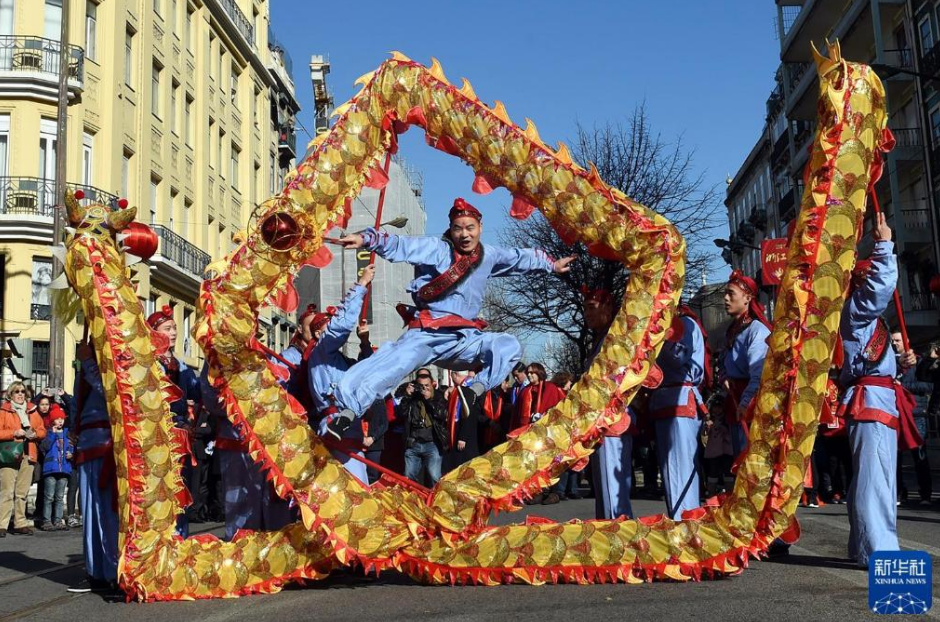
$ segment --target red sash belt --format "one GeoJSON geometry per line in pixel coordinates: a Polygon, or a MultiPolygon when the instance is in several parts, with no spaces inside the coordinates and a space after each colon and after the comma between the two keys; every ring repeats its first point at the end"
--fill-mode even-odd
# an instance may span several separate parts
{"type": "Polygon", "coordinates": [[[234,439],[217,437],[215,440],[215,448],[221,451],[230,451],[244,453],[248,453],[249,449],[248,444],[244,441],[234,439]]]}
{"type": "Polygon", "coordinates": [[[889,377],[881,376],[862,376],[846,388],[857,387],[849,404],[842,404],[839,410],[839,416],[858,421],[877,421],[897,431],[899,436],[899,449],[908,450],[920,447],[924,442],[916,428],[913,413],[916,403],[912,395],[900,383],[889,377]],[[865,388],[869,386],[887,388],[893,390],[895,394],[898,417],[893,416],[879,409],[866,407],[864,400],[865,388]]]}
{"type": "Polygon", "coordinates": [[[456,315],[446,315],[435,319],[427,309],[415,312],[415,308],[400,304],[395,308],[409,329],[427,329],[431,330],[442,329],[448,329],[475,328],[483,331],[488,325],[483,319],[470,320],[456,315]]]}
{"type": "MultiPolygon", "coordinates": [[[[697,418],[699,411],[699,406],[693,392],[690,389],[688,403],[683,405],[673,405],[658,409],[650,413],[653,419],[663,419],[675,417],[693,418],[697,418]]],[[[666,385],[660,385],[659,389],[687,387],[691,389],[697,387],[694,383],[685,382],[683,383],[674,383],[666,385]]]]}

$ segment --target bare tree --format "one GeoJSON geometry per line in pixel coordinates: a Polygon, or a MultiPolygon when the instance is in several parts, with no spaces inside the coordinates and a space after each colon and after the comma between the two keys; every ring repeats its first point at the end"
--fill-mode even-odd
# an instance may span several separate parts
{"type": "MultiPolygon", "coordinates": [[[[714,259],[706,250],[714,231],[722,225],[718,188],[705,186],[704,174],[693,171],[693,151],[685,148],[680,138],[670,143],[651,129],[644,105],[638,105],[625,124],[608,124],[587,129],[579,124],[572,148],[573,157],[585,166],[593,161],[605,182],[620,189],[628,196],[662,214],[676,224],[688,242],[687,284],[695,285],[714,259]]],[[[500,242],[508,246],[542,248],[555,257],[577,256],[570,273],[552,278],[534,275],[495,281],[485,302],[485,315],[492,324],[511,328],[520,338],[540,333],[560,335],[564,342],[554,350],[564,354],[556,363],[574,367],[569,371],[582,372],[593,349],[597,336],[590,333],[584,322],[581,287],[609,289],[617,299],[622,298],[629,275],[622,264],[603,260],[589,254],[583,244],[566,245],[540,212],[524,221],[511,220],[500,234],[500,242]]]]}

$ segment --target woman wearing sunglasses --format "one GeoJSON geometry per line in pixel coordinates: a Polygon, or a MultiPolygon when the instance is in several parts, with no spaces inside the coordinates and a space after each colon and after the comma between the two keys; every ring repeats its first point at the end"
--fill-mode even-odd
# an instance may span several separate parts
{"type": "Polygon", "coordinates": [[[35,405],[28,400],[27,387],[21,382],[13,382],[8,389],[0,409],[0,449],[5,449],[0,456],[0,460],[8,459],[0,463],[0,537],[6,536],[11,517],[13,518],[13,527],[9,533],[24,535],[32,535],[33,531],[26,517],[26,499],[32,480],[33,470],[38,457],[37,445],[46,437],[46,429],[35,405]],[[22,454],[14,452],[14,443],[23,443],[22,454]]]}

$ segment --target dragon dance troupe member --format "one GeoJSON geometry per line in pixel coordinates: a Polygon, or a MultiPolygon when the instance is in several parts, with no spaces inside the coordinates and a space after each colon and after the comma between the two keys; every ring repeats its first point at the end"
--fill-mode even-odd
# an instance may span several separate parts
{"type": "MultiPolygon", "coordinates": [[[[157,351],[157,358],[167,377],[180,391],[180,396],[169,405],[176,430],[186,454],[183,459],[182,477],[190,494],[198,494],[199,486],[194,480],[197,474],[195,458],[192,452],[192,433],[195,423],[195,414],[200,407],[201,400],[199,382],[193,370],[174,354],[173,348],[178,335],[178,331],[172,308],[165,304],[161,309],[148,316],[147,323],[151,330],[165,336],[168,341],[168,347],[161,352],[161,347],[157,351]]],[[[188,536],[189,526],[188,516],[184,513],[179,515],[177,522],[177,531],[184,538],[188,536]]]]}
{"type": "Polygon", "coordinates": [[[248,447],[241,430],[232,425],[226,414],[224,405],[208,376],[208,363],[202,366],[199,380],[204,407],[215,421],[215,451],[218,455],[225,520],[225,538],[230,541],[239,530],[274,531],[294,522],[295,514],[288,500],[278,497],[273,482],[268,480],[261,465],[250,456],[248,447]]]}
{"type": "MultiPolygon", "coordinates": [[[[629,406],[621,421],[607,429],[590,458],[595,495],[595,518],[600,519],[612,519],[622,516],[633,517],[630,499],[633,483],[633,445],[637,427],[635,413],[629,406]]],[[[587,364],[587,368],[599,352],[607,332],[614,318],[615,308],[613,297],[609,291],[603,288],[593,289],[582,289],[584,296],[584,313],[587,326],[595,335],[595,348],[587,364]]]]}
{"type": "Polygon", "coordinates": [[[508,277],[536,272],[566,273],[574,256],[554,261],[543,250],[509,249],[481,244],[482,214],[474,207],[458,197],[449,213],[450,226],[442,239],[400,236],[370,228],[339,240],[347,248],[368,248],[390,262],[406,262],[415,266],[416,278],[408,287],[416,306],[401,305],[399,309],[409,329],[396,342],[385,344],[367,361],[354,366],[345,375],[334,393],[339,412],[332,416],[327,428],[337,437],[376,400],[391,392],[400,380],[420,366],[433,363],[455,370],[482,368],[470,388],[478,396],[500,384],[520,358],[521,348],[516,338],[507,334],[482,332],[487,324],[477,317],[481,309],[487,280],[492,277],[508,277]]]}
{"type": "Polygon", "coordinates": [[[111,427],[101,376],[92,347],[87,343],[81,343],[75,352],[81,366],[80,373],[76,375],[74,394],[77,414],[71,431],[76,437],[75,464],[79,472],[79,488],[82,517],[83,545],[87,583],[69,589],[73,592],[102,591],[114,586],[117,578],[118,548],[117,484],[111,427]]]}
{"type": "Polygon", "coordinates": [[[726,334],[722,368],[722,374],[727,393],[725,404],[726,422],[731,432],[735,460],[747,447],[747,436],[752,400],[756,396],[768,347],[767,341],[770,335],[770,325],[765,315],[763,305],[757,300],[758,288],[754,280],[735,270],[725,288],[724,301],[725,310],[733,319],[726,334]]]}
{"type": "Polygon", "coordinates": [[[710,373],[709,357],[706,346],[707,336],[697,317],[688,307],[682,305],[673,319],[672,325],[656,361],[663,374],[662,383],[650,392],[649,413],[654,422],[658,461],[664,483],[667,514],[672,520],[680,520],[683,512],[699,506],[699,478],[696,461],[701,423],[698,415],[705,410],[699,387],[710,373]]]}
{"type": "MultiPolygon", "coordinates": [[[[330,417],[339,410],[334,399],[334,392],[342,379],[350,370],[372,355],[373,351],[369,338],[368,324],[358,322],[368,288],[376,272],[372,264],[364,269],[357,282],[347,294],[339,308],[328,308],[326,312],[316,314],[311,324],[312,338],[308,347],[308,384],[320,435],[326,435],[330,417]],[[341,351],[355,328],[360,340],[360,349],[358,359],[353,361],[341,351]]],[[[363,457],[364,421],[360,420],[344,430],[341,441],[345,448],[363,457]]],[[[333,456],[342,463],[347,470],[364,484],[369,484],[368,472],[365,464],[340,451],[332,450],[333,456]]]]}
{"type": "MultiPolygon", "coordinates": [[[[873,232],[874,246],[870,259],[858,261],[853,271],[849,296],[843,309],[840,331],[844,359],[839,381],[844,393],[840,409],[847,422],[853,467],[852,479],[847,499],[850,524],[848,554],[860,567],[868,567],[869,556],[875,551],[899,551],[897,533],[897,489],[896,468],[900,430],[902,447],[917,446],[919,438],[914,427],[909,404],[904,404],[900,385],[895,380],[898,364],[891,348],[889,328],[881,316],[891,302],[898,278],[897,259],[893,252],[891,233],[883,214],[878,214],[873,232]]],[[[911,350],[901,354],[900,363],[906,367],[914,366],[917,359],[911,350]]]]}

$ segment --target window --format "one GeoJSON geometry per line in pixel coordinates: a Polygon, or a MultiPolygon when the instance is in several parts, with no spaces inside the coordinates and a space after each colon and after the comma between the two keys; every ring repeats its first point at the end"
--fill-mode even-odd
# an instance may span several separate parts
{"type": "Polygon", "coordinates": [[[224,52],[222,46],[221,41],[218,44],[218,54],[216,58],[215,75],[219,83],[220,90],[224,88],[222,69],[223,65],[224,52]]]}
{"type": "Polygon", "coordinates": [[[216,150],[215,159],[220,176],[224,178],[224,169],[222,165],[223,155],[223,144],[225,135],[224,131],[220,129],[218,135],[218,139],[216,143],[216,150]]]}
{"type": "Polygon", "coordinates": [[[940,144],[940,105],[932,109],[929,114],[931,133],[935,145],[940,144]]]}
{"type": "Polygon", "coordinates": [[[178,118],[178,100],[179,84],[174,80],[172,83],[169,115],[170,121],[170,128],[172,133],[178,136],[179,135],[178,118]]]}
{"type": "Polygon", "coordinates": [[[233,65],[232,68],[230,88],[231,100],[234,107],[238,108],[239,82],[239,74],[237,66],[233,65]]]}
{"type": "Polygon", "coordinates": [[[238,175],[240,154],[234,143],[231,146],[231,175],[230,179],[232,188],[238,191],[239,187],[239,179],[238,175]]]}
{"type": "Polygon", "coordinates": [[[276,194],[278,190],[276,186],[277,178],[277,165],[278,159],[276,154],[272,152],[269,158],[269,162],[271,162],[271,166],[269,172],[269,182],[268,195],[272,196],[276,194]]]}
{"type": "Polygon", "coordinates": [[[256,85],[253,92],[252,119],[254,128],[259,128],[259,114],[263,104],[261,100],[261,92],[257,85],[256,85]]]}
{"type": "Polygon", "coordinates": [[[919,24],[919,28],[922,51],[925,54],[931,50],[934,44],[934,41],[930,17],[928,14],[919,24]]]}
{"type": "Polygon", "coordinates": [[[191,335],[192,329],[192,311],[188,309],[184,309],[183,316],[183,324],[182,329],[183,345],[182,349],[185,356],[192,356],[191,340],[192,341],[191,335]]]}
{"type": "Polygon", "coordinates": [[[62,0],[45,0],[44,21],[44,38],[59,41],[61,36],[62,16],[62,0]]]}
{"type": "Polygon", "coordinates": [[[152,226],[157,223],[157,209],[159,197],[159,180],[151,177],[150,188],[150,205],[149,209],[150,217],[149,224],[152,226]]]}
{"type": "MultiPolygon", "coordinates": [[[[8,171],[9,150],[10,114],[4,114],[0,116],[0,176],[6,176],[8,171]]],[[[6,205],[5,200],[0,200],[0,205],[6,205]]]]}
{"type": "Polygon", "coordinates": [[[14,0],[0,0],[0,36],[8,36],[14,34],[14,0]]]}
{"type": "Polygon", "coordinates": [[[38,257],[34,257],[32,261],[32,282],[31,309],[30,318],[36,320],[46,320],[50,319],[51,304],[50,302],[48,286],[53,281],[53,267],[51,258],[38,257]]]}
{"type": "Polygon", "coordinates": [[[217,168],[217,162],[215,158],[216,153],[215,142],[218,136],[215,130],[214,120],[210,117],[208,122],[209,130],[209,167],[214,170],[217,168]]]}
{"type": "Polygon", "coordinates": [[[193,24],[192,26],[193,18],[193,12],[187,4],[184,26],[185,31],[184,34],[184,42],[188,49],[192,51],[193,43],[193,24]]]}
{"type": "Polygon", "coordinates": [[[134,32],[129,28],[127,29],[125,40],[125,56],[124,79],[126,85],[133,88],[134,45],[134,32]]]}
{"type": "Polygon", "coordinates": [[[93,152],[94,136],[85,131],[83,134],[82,161],[82,184],[89,186],[93,185],[93,152]]]}
{"type": "Polygon", "coordinates": [[[210,31],[208,34],[208,41],[206,49],[206,55],[207,71],[209,74],[210,81],[214,82],[217,79],[213,72],[214,66],[213,59],[215,54],[216,44],[216,38],[210,31]]]}
{"type": "Polygon", "coordinates": [[[97,16],[96,18],[97,8],[97,4],[90,0],[86,0],[85,38],[85,57],[90,60],[96,60],[97,55],[96,48],[97,16]]]}
{"type": "Polygon", "coordinates": [[[168,224],[168,228],[175,233],[181,233],[176,230],[176,219],[175,221],[177,202],[178,204],[178,192],[179,191],[172,187],[170,189],[169,209],[168,224]]]}
{"type": "Polygon", "coordinates": [[[192,120],[192,111],[193,99],[188,93],[185,98],[184,109],[184,120],[183,120],[185,136],[185,142],[188,146],[192,146],[192,137],[193,133],[192,120]]]}
{"type": "Polygon", "coordinates": [[[131,163],[132,153],[131,153],[125,149],[123,156],[122,165],[121,196],[125,198],[129,196],[130,183],[131,163]]]}
{"type": "Polygon", "coordinates": [[[155,61],[152,67],[152,81],[151,106],[153,115],[159,118],[161,117],[160,102],[161,97],[160,86],[162,69],[155,61]]]}

